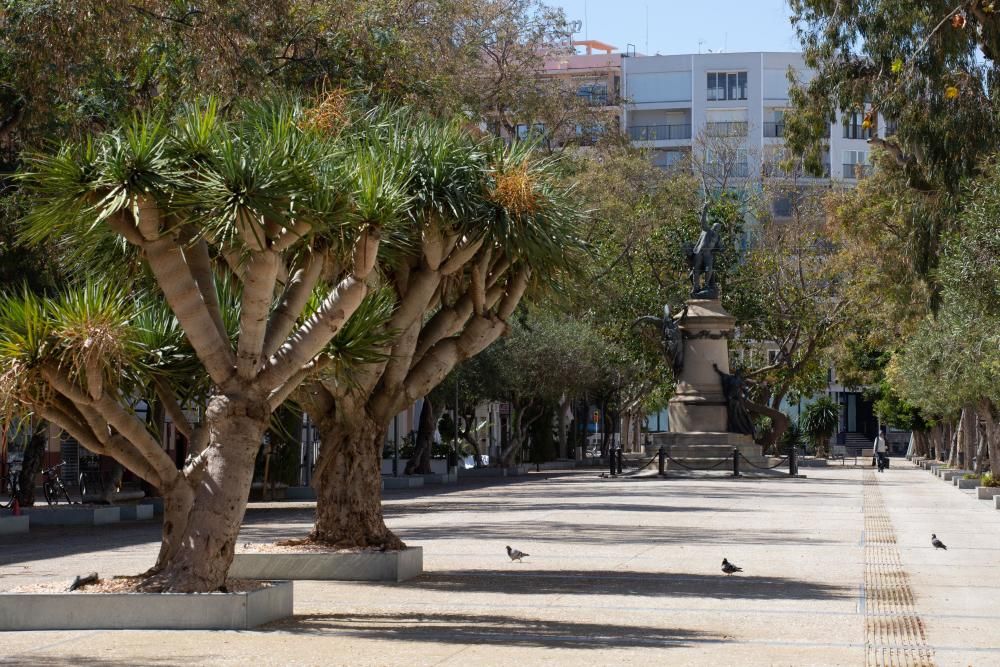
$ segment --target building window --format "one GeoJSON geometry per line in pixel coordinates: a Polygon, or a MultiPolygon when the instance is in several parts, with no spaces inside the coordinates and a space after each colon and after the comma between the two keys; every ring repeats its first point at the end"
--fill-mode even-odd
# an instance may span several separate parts
{"type": "Polygon", "coordinates": [[[654,165],[663,169],[669,169],[673,167],[683,160],[685,152],[677,150],[662,150],[653,152],[652,160],[654,165]]]}
{"type": "Polygon", "coordinates": [[[866,174],[868,170],[867,155],[866,151],[856,150],[847,150],[843,152],[843,178],[854,179],[859,178],[866,174]]]}
{"type": "Polygon", "coordinates": [[[707,100],[712,101],[737,100],[747,100],[747,72],[743,72],[708,72],[707,77],[707,100]]]}
{"type": "Polygon", "coordinates": [[[873,135],[873,127],[863,128],[864,114],[860,112],[854,112],[844,116],[845,123],[843,137],[846,139],[861,139],[865,140],[870,139],[873,135]]]}
{"type": "Polygon", "coordinates": [[[608,87],[606,83],[581,84],[577,90],[577,95],[582,98],[589,106],[608,106],[608,87]]]}
{"type": "Polygon", "coordinates": [[[706,171],[709,175],[720,178],[733,177],[745,177],[749,176],[748,153],[746,148],[715,150],[707,148],[705,152],[705,165],[706,171]]]}

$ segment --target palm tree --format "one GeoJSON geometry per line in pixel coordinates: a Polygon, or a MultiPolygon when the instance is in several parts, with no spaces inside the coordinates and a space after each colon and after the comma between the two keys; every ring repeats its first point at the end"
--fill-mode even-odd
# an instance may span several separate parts
{"type": "MultiPolygon", "coordinates": [[[[408,202],[406,164],[389,160],[365,137],[374,123],[381,122],[391,139],[393,122],[371,119],[355,124],[350,113],[307,113],[287,102],[242,108],[225,120],[211,103],[168,120],[140,116],[121,129],[61,148],[56,154],[31,156],[22,178],[34,204],[26,220],[28,239],[59,241],[79,247],[104,243],[111,236],[138,249],[209,387],[202,423],[204,442],[180,479],[192,490],[190,509],[169,526],[176,542],[161,569],[145,582],[149,589],[188,592],[217,590],[224,582],[249,493],[254,460],[272,412],[306,379],[333,362],[326,348],[370,293],[368,282],[383,234],[391,235],[408,202]],[[227,329],[215,268],[222,261],[233,280],[238,319],[234,333],[227,329]]],[[[84,422],[96,414],[98,428],[111,434],[104,446],[119,459],[131,457],[129,467],[146,478],[159,455],[136,446],[146,439],[118,414],[122,403],[107,365],[93,355],[81,354],[78,366],[56,363],[57,374],[46,380],[59,391],[54,398],[74,401],[84,422]]],[[[126,328],[112,339],[126,350],[138,336],[126,328]]],[[[118,366],[125,369],[135,361],[123,352],[118,366]]]]}
{"type": "Polygon", "coordinates": [[[402,115],[394,128],[373,128],[369,135],[377,146],[408,166],[407,203],[401,223],[380,247],[379,275],[394,297],[395,309],[385,328],[389,339],[380,361],[362,366],[348,382],[332,383],[321,378],[303,388],[301,399],[321,432],[322,446],[312,481],[317,493],[317,518],[310,540],[345,547],[401,548],[403,543],[385,526],[381,509],[380,469],[383,440],[393,416],[436,387],[458,363],[479,353],[508,330],[508,320],[527,292],[548,290],[583,261],[577,230],[581,217],[569,193],[557,186],[561,165],[558,159],[537,154],[528,143],[507,145],[493,138],[475,138],[458,125],[402,115]]]}
{"type": "Polygon", "coordinates": [[[813,445],[817,456],[825,458],[828,454],[826,448],[829,441],[836,431],[840,421],[838,405],[829,397],[824,396],[809,404],[801,416],[800,423],[802,432],[810,441],[813,445]]]}

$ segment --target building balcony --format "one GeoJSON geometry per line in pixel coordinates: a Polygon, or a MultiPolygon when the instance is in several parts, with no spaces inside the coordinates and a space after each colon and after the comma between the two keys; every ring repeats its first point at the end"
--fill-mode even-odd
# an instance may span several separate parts
{"type": "Polygon", "coordinates": [[[748,123],[745,121],[727,121],[725,122],[707,122],[705,125],[705,135],[711,137],[745,137],[748,133],[748,123]]]}
{"type": "Polygon", "coordinates": [[[763,125],[763,137],[768,138],[782,138],[784,135],[784,122],[765,122],[763,125]]]}
{"type": "Polygon", "coordinates": [[[634,141],[691,140],[691,124],[666,124],[664,125],[636,126],[628,128],[629,138],[634,141]]]}
{"type": "Polygon", "coordinates": [[[704,167],[706,174],[712,177],[719,178],[733,177],[738,178],[745,178],[749,176],[749,164],[745,161],[731,164],[711,163],[706,163],[704,167]]]}
{"type": "Polygon", "coordinates": [[[843,164],[843,178],[848,179],[857,179],[869,175],[871,172],[871,165],[863,164],[843,164]]]}
{"type": "Polygon", "coordinates": [[[829,178],[831,173],[831,168],[829,164],[824,164],[822,174],[818,176],[809,172],[802,166],[798,165],[793,169],[784,169],[779,162],[764,162],[761,167],[761,172],[763,177],[776,178],[829,178]]]}
{"type": "Polygon", "coordinates": [[[852,139],[869,140],[873,135],[874,127],[865,128],[860,125],[854,124],[845,125],[843,129],[843,138],[848,139],[852,139]]]}

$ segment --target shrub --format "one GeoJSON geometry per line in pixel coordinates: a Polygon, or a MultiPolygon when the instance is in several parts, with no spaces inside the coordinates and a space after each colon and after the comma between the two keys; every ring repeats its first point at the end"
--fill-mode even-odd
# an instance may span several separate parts
{"type": "Polygon", "coordinates": [[[981,486],[990,487],[1000,487],[1000,476],[996,475],[992,473],[984,473],[981,477],[981,486]]]}

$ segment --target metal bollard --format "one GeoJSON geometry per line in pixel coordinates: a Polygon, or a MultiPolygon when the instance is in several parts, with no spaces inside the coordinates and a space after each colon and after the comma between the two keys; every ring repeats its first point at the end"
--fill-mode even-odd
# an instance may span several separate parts
{"type": "Polygon", "coordinates": [[[738,448],[733,448],[733,477],[740,477],[739,466],[739,457],[740,453],[738,448]]]}
{"type": "Polygon", "coordinates": [[[661,446],[658,452],[659,476],[665,476],[666,453],[664,448],[665,447],[661,446]]]}
{"type": "Polygon", "coordinates": [[[615,450],[609,447],[608,452],[609,468],[609,472],[611,476],[616,476],[616,471],[615,450]]]}
{"type": "Polygon", "coordinates": [[[793,443],[790,448],[789,457],[789,475],[794,477],[798,475],[797,452],[797,448],[793,443]]]}
{"type": "Polygon", "coordinates": [[[619,447],[617,451],[617,473],[622,475],[623,471],[623,448],[619,447]]]}

